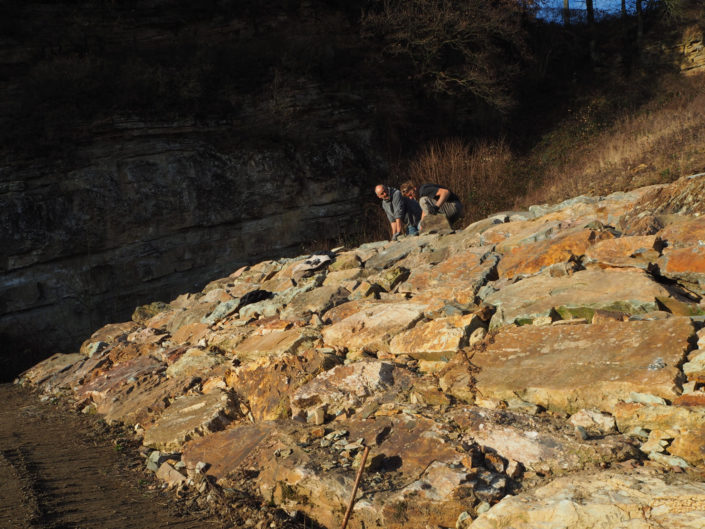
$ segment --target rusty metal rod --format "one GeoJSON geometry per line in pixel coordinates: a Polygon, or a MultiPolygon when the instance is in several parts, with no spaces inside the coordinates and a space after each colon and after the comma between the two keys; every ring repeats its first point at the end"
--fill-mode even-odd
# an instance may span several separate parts
{"type": "Polygon", "coordinates": [[[364,469],[367,457],[370,449],[369,446],[366,446],[362,456],[361,462],[358,471],[352,494],[349,503],[341,528],[341,529],[345,529],[349,520],[352,510],[354,503],[355,498],[364,469]]]}

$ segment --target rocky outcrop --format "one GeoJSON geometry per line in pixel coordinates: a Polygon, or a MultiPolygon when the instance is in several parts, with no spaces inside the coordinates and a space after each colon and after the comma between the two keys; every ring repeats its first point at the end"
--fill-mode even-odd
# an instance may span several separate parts
{"type": "Polygon", "coordinates": [[[103,5],[72,15],[45,3],[11,6],[19,26],[4,39],[0,58],[1,117],[4,130],[21,127],[2,147],[0,167],[0,363],[2,373],[16,373],[47,355],[76,348],[86,334],[110,321],[128,318],[135,306],[156,299],[169,300],[181,292],[202,290],[207,278],[222,276],[243,265],[276,256],[297,255],[303,243],[339,238],[358,231],[359,195],[381,166],[370,141],[369,109],[359,99],[329,87],[310,75],[284,80],[271,57],[245,73],[257,79],[236,80],[210,99],[199,97],[206,115],[178,117],[192,88],[206,69],[218,67],[217,76],[236,75],[210,55],[200,75],[188,66],[205,41],[228,60],[256,61],[250,51],[295,38],[290,33],[307,32],[320,16],[344,32],[347,25],[341,13],[330,13],[319,5],[305,7],[322,13],[295,12],[247,13],[225,9],[230,22],[224,23],[182,3],[158,1],[134,9],[103,5]],[[161,111],[129,107],[138,97],[129,89],[151,93],[160,83],[175,84],[164,96],[175,98],[175,108],[161,111]],[[130,57],[125,42],[135,46],[140,57],[151,57],[162,71],[144,73],[146,86],[138,87],[143,60],[122,59],[133,64],[123,72],[119,57],[130,57]],[[37,20],[59,31],[55,49],[47,50],[37,20]],[[79,86],[114,85],[106,102],[104,92],[82,94],[79,86]],[[168,68],[159,57],[170,54],[184,55],[168,68]],[[254,26],[267,19],[269,37],[258,34],[254,26]],[[65,111],[63,122],[51,124],[49,115],[65,111]],[[37,93],[56,96],[55,108],[41,97],[37,93]],[[108,62],[119,61],[105,80],[108,62]],[[186,53],[184,39],[194,46],[186,53]]]}
{"type": "Polygon", "coordinates": [[[700,527],[705,516],[705,352],[705,276],[698,259],[705,229],[700,179],[694,178],[605,197],[582,197],[553,206],[535,206],[524,212],[500,213],[457,232],[438,232],[341,250],[333,254],[264,261],[210,283],[203,291],[136,311],[134,321],[100,328],[73,354],[56,355],[25,372],[19,380],[52,395],[67,395],[80,409],[133,425],[156,472],[175,488],[192,487],[203,472],[217,486],[274,503],[293,516],[301,512],[326,527],[337,527],[342,521],[364,453],[368,453],[349,527],[595,527],[700,527]],[[158,468],[159,451],[169,451],[170,467],[158,468]],[[681,252],[692,252],[693,260],[678,257],[681,252]]]}

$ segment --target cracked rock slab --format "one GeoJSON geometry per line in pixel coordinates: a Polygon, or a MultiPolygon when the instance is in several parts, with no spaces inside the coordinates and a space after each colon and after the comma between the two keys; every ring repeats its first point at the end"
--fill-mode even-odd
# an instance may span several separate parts
{"type": "Polygon", "coordinates": [[[595,310],[617,311],[632,314],[639,314],[658,310],[657,297],[669,298],[670,294],[668,290],[653,279],[649,274],[637,269],[595,269],[580,271],[565,277],[554,277],[544,274],[528,278],[507,286],[485,298],[486,302],[498,307],[490,326],[494,328],[513,323],[529,323],[536,319],[549,316],[557,312],[567,319],[574,317],[592,317],[595,310]]]}
{"type": "Polygon", "coordinates": [[[671,401],[679,395],[677,379],[682,375],[678,367],[685,358],[695,331],[689,318],[674,317],[666,320],[619,322],[606,322],[601,324],[540,327],[531,326],[506,328],[498,334],[485,351],[477,352],[471,361],[480,368],[477,378],[476,388],[481,395],[501,400],[509,400],[516,397],[543,407],[574,413],[583,408],[592,408],[612,412],[619,401],[629,400],[631,392],[652,394],[671,401]]]}
{"type": "Polygon", "coordinates": [[[228,393],[221,391],[214,391],[203,395],[190,395],[177,398],[164,412],[154,425],[148,428],[145,432],[143,444],[162,450],[178,450],[188,440],[221,430],[230,422],[237,412],[234,401],[228,393]]]}
{"type": "Polygon", "coordinates": [[[686,529],[700,529],[705,518],[705,484],[681,480],[643,472],[625,474],[614,472],[606,472],[589,476],[581,475],[560,478],[545,486],[516,496],[508,496],[469,525],[469,529],[496,529],[500,527],[511,527],[515,529],[566,529],[649,529],[653,528],[686,529]]]}

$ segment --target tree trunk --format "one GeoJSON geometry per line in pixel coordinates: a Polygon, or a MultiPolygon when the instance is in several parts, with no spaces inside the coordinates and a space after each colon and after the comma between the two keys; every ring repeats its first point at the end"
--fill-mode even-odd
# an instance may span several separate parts
{"type": "Polygon", "coordinates": [[[621,3],[621,14],[623,18],[625,18],[627,17],[626,0],[622,0],[621,3]]]}
{"type": "MultiPolygon", "coordinates": [[[[565,26],[569,26],[570,24],[570,11],[569,0],[563,0],[563,9],[562,14],[563,18],[563,22],[565,26]]],[[[622,0],[625,1],[627,0],[622,0]]]]}
{"type": "Polygon", "coordinates": [[[593,0],[586,0],[587,20],[589,26],[592,26],[594,23],[594,11],[593,0]]]}

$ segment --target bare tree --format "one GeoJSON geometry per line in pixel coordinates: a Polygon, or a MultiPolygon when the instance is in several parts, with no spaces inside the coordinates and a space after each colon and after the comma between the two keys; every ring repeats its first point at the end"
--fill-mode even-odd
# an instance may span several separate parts
{"type": "Polygon", "coordinates": [[[528,54],[522,20],[526,16],[530,16],[533,2],[519,2],[515,0],[497,0],[491,3],[484,0],[380,0],[363,17],[363,33],[369,37],[381,40],[385,55],[396,57],[410,65],[409,77],[431,92],[459,95],[470,94],[499,110],[508,110],[512,104],[510,90],[511,80],[520,70],[520,66],[528,54]]]}

